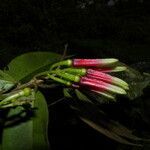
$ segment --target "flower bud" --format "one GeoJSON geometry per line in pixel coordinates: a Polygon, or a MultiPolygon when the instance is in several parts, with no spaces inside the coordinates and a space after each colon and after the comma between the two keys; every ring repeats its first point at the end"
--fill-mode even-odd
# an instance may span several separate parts
{"type": "Polygon", "coordinates": [[[93,87],[94,90],[95,88],[99,91],[102,92],[107,91],[112,92],[118,94],[126,94],[126,91],[123,89],[117,86],[113,85],[110,84],[96,79],[85,77],[81,77],[80,82],[80,84],[91,88],[93,87]]]}
{"type": "Polygon", "coordinates": [[[67,86],[71,86],[71,82],[67,81],[62,79],[49,74],[48,73],[48,77],[53,80],[57,82],[61,83],[67,86]]]}
{"type": "Polygon", "coordinates": [[[55,72],[57,76],[58,74],[58,76],[63,78],[69,81],[75,82],[79,82],[80,81],[80,77],[77,75],[70,74],[63,71],[57,71],[55,72]]]}
{"type": "Polygon", "coordinates": [[[73,66],[76,67],[97,67],[110,66],[116,63],[117,61],[118,63],[118,59],[110,58],[108,59],[73,59],[73,66]]]}
{"type": "Polygon", "coordinates": [[[96,70],[90,69],[87,70],[87,76],[86,74],[87,77],[96,79],[100,80],[113,84],[117,85],[127,90],[129,89],[128,84],[124,81],[118,78],[102,72],[96,70]]]}
{"type": "Polygon", "coordinates": [[[59,66],[68,66],[66,67],[71,66],[72,66],[72,60],[68,59],[68,60],[61,61],[52,65],[50,69],[51,70],[59,66]]]}
{"type": "Polygon", "coordinates": [[[84,76],[86,73],[86,69],[84,68],[68,68],[63,70],[65,71],[65,72],[77,75],[84,76]]]}

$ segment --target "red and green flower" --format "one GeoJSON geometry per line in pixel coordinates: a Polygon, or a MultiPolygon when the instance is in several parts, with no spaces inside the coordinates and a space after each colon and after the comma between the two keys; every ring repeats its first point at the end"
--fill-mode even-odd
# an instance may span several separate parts
{"type": "Polygon", "coordinates": [[[49,78],[67,86],[70,86],[74,88],[83,88],[102,95],[109,98],[114,98],[113,94],[120,94],[125,95],[128,93],[125,91],[129,90],[129,88],[128,83],[127,83],[121,79],[116,77],[109,74],[111,72],[117,72],[126,70],[126,67],[117,65],[118,61],[118,59],[110,58],[106,59],[78,59],[66,60],[56,63],[51,67],[50,72],[48,75],[49,78]]]}

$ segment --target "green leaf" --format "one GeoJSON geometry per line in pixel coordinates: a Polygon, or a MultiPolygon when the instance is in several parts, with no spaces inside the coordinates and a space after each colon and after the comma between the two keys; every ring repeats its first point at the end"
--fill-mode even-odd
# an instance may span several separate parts
{"type": "Polygon", "coordinates": [[[42,93],[38,92],[37,94],[36,92],[36,96],[35,105],[34,103],[35,108],[37,108],[36,112],[36,116],[33,119],[33,148],[34,150],[38,149],[45,150],[49,149],[48,134],[48,121],[49,115],[48,117],[49,112],[48,114],[48,109],[47,104],[44,97],[42,93]]]}
{"type": "Polygon", "coordinates": [[[143,74],[136,70],[130,67],[125,65],[126,64],[120,63],[121,65],[126,66],[127,70],[118,74],[114,74],[120,77],[122,79],[126,81],[129,85],[129,91],[126,93],[128,94],[127,97],[132,100],[136,98],[141,96],[143,93],[143,89],[147,87],[148,85],[149,87],[150,82],[150,78],[149,74],[147,74],[143,73],[143,74]]]}
{"type": "Polygon", "coordinates": [[[7,91],[12,88],[15,84],[9,81],[4,80],[0,80],[0,92],[2,92],[2,93],[6,91],[7,91]]]}
{"type": "Polygon", "coordinates": [[[0,79],[2,80],[6,80],[11,82],[15,82],[14,78],[8,74],[1,70],[0,71],[0,79]]]}
{"type": "Polygon", "coordinates": [[[150,77],[144,77],[143,75],[143,79],[140,81],[135,81],[137,82],[133,81],[131,82],[130,85],[130,91],[128,92],[128,96],[130,99],[134,99],[142,95],[143,93],[143,89],[147,87],[148,85],[149,87],[150,81],[150,77]]]}
{"type": "Polygon", "coordinates": [[[4,71],[9,74],[15,78],[15,80],[19,81],[23,81],[24,82],[30,79],[35,75],[38,73],[49,69],[51,64],[54,62],[59,60],[60,59],[60,55],[56,53],[46,52],[30,52],[17,57],[11,61],[8,65],[8,70],[4,71]]]}
{"type": "Polygon", "coordinates": [[[6,73],[1,70],[0,71],[0,92],[5,92],[12,88],[16,83],[16,82],[10,75],[6,73]]]}
{"type": "Polygon", "coordinates": [[[35,96],[35,102],[33,102],[33,106],[38,109],[35,110],[35,117],[34,115],[32,119],[31,117],[32,111],[30,111],[27,113],[23,107],[18,107],[11,109],[10,110],[7,116],[8,119],[10,119],[6,122],[2,137],[1,150],[28,150],[41,149],[48,150],[49,146],[48,140],[47,137],[48,117],[48,110],[46,102],[44,96],[39,92],[37,92],[35,96]],[[10,120],[11,118],[11,122],[10,120]]]}
{"type": "Polygon", "coordinates": [[[24,112],[24,109],[22,107],[18,107],[10,110],[7,116],[7,118],[14,118],[15,120],[10,120],[12,121],[7,122],[6,126],[8,124],[12,124],[10,127],[5,127],[2,133],[2,137],[1,150],[22,150],[20,149],[24,150],[29,149],[27,150],[32,150],[32,145],[33,141],[32,136],[33,124],[32,120],[28,120],[24,122],[19,121],[15,124],[13,126],[13,123],[14,121],[15,123],[16,117],[18,121],[19,117],[20,117],[24,118],[26,115],[27,114],[22,112],[24,112]]]}

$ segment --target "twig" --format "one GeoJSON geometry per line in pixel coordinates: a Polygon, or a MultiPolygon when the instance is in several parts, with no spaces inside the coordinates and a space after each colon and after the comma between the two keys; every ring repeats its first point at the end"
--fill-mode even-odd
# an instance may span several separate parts
{"type": "Polygon", "coordinates": [[[68,43],[65,44],[65,45],[63,54],[60,60],[60,61],[64,59],[67,53],[68,45],[68,43]]]}
{"type": "Polygon", "coordinates": [[[65,98],[65,97],[58,99],[57,101],[53,102],[52,103],[47,106],[50,107],[66,99],[65,98]]]}
{"type": "Polygon", "coordinates": [[[31,80],[27,83],[20,85],[20,84],[13,90],[12,91],[12,92],[23,89],[23,88],[30,87],[36,87],[40,85],[40,84],[44,82],[45,81],[38,79],[40,80],[36,79],[33,79],[31,80]]]}
{"type": "Polygon", "coordinates": [[[60,85],[58,84],[54,84],[48,85],[44,84],[40,84],[39,87],[44,88],[54,88],[58,86],[60,85]]]}

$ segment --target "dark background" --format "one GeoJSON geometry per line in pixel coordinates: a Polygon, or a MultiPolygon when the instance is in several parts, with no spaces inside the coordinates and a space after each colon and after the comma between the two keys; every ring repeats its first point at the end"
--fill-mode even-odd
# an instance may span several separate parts
{"type": "MultiPolygon", "coordinates": [[[[147,65],[150,60],[149,50],[150,48],[150,0],[71,0],[0,0],[0,67],[2,68],[14,57],[26,52],[35,51],[50,51],[57,52],[62,54],[64,50],[64,45],[68,43],[68,49],[67,54],[73,54],[77,57],[88,57],[92,58],[99,57],[114,57],[118,58],[123,62],[130,65],[143,62],[147,65]]],[[[94,149],[92,150],[101,149],[115,149],[118,144],[97,133],[97,132],[91,129],[76,118],[74,114],[63,102],[51,108],[50,115],[52,118],[52,122],[50,119],[50,128],[49,132],[50,142],[53,150],[57,150],[62,149],[67,150],[94,149]]],[[[149,66],[143,66],[147,68],[149,66]]]]}
{"type": "Polygon", "coordinates": [[[149,55],[148,55],[150,44],[150,18],[149,14],[150,6],[150,0],[116,0],[116,3],[110,5],[110,0],[39,0],[1,0],[0,5],[0,60],[5,64],[15,56],[21,53],[31,51],[53,51],[63,53],[64,44],[68,43],[70,48],[69,53],[86,56],[96,57],[95,56],[101,57],[108,56],[119,57],[123,61],[127,63],[133,63],[139,61],[149,61],[149,55]]]}

